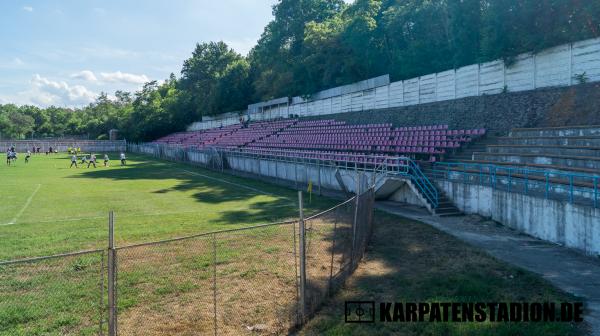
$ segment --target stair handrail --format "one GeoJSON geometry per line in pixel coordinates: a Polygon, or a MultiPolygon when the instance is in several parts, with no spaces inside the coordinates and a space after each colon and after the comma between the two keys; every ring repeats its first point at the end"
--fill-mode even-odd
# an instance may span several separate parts
{"type": "Polygon", "coordinates": [[[437,208],[439,204],[439,194],[437,189],[414,161],[409,159],[408,161],[408,165],[410,169],[410,173],[409,175],[411,179],[419,189],[424,196],[431,204],[433,208],[437,208]]]}

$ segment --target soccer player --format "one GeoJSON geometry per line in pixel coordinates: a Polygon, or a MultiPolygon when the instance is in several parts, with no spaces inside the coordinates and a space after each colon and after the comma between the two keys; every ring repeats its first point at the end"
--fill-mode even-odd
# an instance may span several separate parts
{"type": "Polygon", "coordinates": [[[11,163],[12,155],[12,151],[9,149],[8,149],[6,154],[7,160],[7,165],[9,165],[10,167],[11,163]]]}
{"type": "Polygon", "coordinates": [[[84,154],[81,159],[81,164],[84,165],[85,165],[85,164],[87,161],[87,154],[84,154]]]}
{"type": "Polygon", "coordinates": [[[25,161],[26,165],[28,163],[31,156],[31,151],[29,150],[28,149],[25,157],[25,161]]]}
{"type": "Polygon", "coordinates": [[[92,154],[88,163],[88,166],[87,167],[89,168],[91,164],[96,168],[96,155],[94,154],[92,154]]]}
{"type": "Polygon", "coordinates": [[[11,160],[13,164],[15,164],[17,160],[17,154],[13,146],[13,150],[11,152],[11,160]]]}
{"type": "Polygon", "coordinates": [[[76,168],[78,168],[77,161],[77,157],[76,155],[72,155],[71,158],[71,163],[70,167],[71,169],[74,164],[76,168]]]}
{"type": "Polygon", "coordinates": [[[121,165],[124,166],[126,165],[126,157],[124,153],[121,153],[120,156],[121,165]]]}
{"type": "Polygon", "coordinates": [[[104,167],[108,167],[109,165],[109,158],[107,154],[104,154],[104,167]]]}

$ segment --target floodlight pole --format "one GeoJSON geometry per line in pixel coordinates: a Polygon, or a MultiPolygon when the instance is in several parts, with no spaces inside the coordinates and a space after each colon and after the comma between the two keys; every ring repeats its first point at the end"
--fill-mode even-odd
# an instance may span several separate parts
{"type": "Polygon", "coordinates": [[[351,258],[350,268],[349,272],[351,273],[354,269],[356,246],[358,219],[361,189],[360,184],[361,180],[360,175],[357,171],[355,185],[355,190],[356,194],[355,198],[354,215],[352,229],[352,235],[351,258]]]}

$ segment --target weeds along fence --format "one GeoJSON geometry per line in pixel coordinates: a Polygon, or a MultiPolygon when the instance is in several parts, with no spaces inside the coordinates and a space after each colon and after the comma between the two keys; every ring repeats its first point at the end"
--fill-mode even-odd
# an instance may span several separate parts
{"type": "Polygon", "coordinates": [[[299,194],[299,215],[297,220],[238,229],[206,233],[173,239],[126,246],[115,246],[113,240],[114,216],[109,216],[109,243],[105,249],[0,263],[0,335],[168,335],[172,334],[233,335],[260,333],[279,334],[288,332],[300,326],[313,315],[327,297],[336,291],[355,270],[364,253],[372,233],[374,192],[369,190],[319,214],[304,219],[301,191],[299,194]]]}

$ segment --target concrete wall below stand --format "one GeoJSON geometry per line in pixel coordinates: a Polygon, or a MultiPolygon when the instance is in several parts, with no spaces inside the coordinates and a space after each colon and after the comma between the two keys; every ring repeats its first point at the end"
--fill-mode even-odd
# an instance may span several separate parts
{"type": "MultiPolygon", "coordinates": [[[[336,167],[311,164],[305,164],[301,162],[288,162],[274,161],[263,159],[247,157],[239,157],[231,156],[227,158],[230,169],[238,171],[295,182],[300,189],[306,189],[311,182],[315,193],[319,188],[337,191],[343,190],[335,177],[336,167]]],[[[357,176],[355,171],[351,170],[341,170],[340,173],[344,184],[349,192],[356,193],[356,182],[357,176]]],[[[368,183],[371,179],[372,174],[368,172],[360,173],[362,181],[361,190],[366,190],[368,183]]]]}
{"type": "Polygon", "coordinates": [[[600,255],[600,209],[566,202],[499,190],[486,186],[466,184],[452,181],[440,181],[439,185],[459,209],[468,214],[477,214],[490,218],[507,226],[541,239],[581,250],[588,254],[595,255],[600,255]]]}

